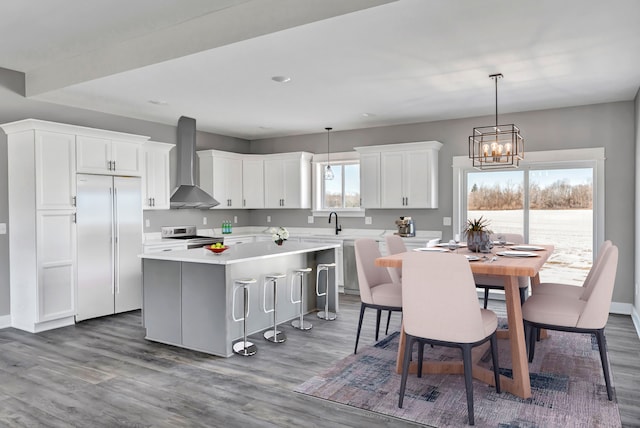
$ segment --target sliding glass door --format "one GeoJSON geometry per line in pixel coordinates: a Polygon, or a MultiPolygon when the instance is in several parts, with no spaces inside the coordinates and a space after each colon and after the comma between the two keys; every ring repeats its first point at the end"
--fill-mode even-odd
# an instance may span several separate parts
{"type": "Polygon", "coordinates": [[[491,221],[491,229],[497,233],[521,233],[529,244],[547,243],[555,245],[555,251],[541,272],[541,281],[568,283],[581,286],[593,261],[594,205],[594,169],[590,167],[564,167],[562,168],[541,168],[507,171],[469,171],[466,175],[466,198],[467,218],[485,217],[491,221]]]}

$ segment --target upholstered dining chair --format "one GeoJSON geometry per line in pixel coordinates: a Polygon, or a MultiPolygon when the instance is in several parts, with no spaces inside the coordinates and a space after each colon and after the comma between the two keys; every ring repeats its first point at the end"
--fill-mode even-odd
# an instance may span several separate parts
{"type": "Polygon", "coordinates": [[[582,287],[568,284],[558,283],[541,283],[534,287],[532,287],[532,294],[551,294],[578,298],[581,296],[585,289],[593,285],[593,279],[597,271],[602,268],[602,261],[606,252],[612,245],[611,241],[607,240],[600,246],[596,260],[589,271],[587,276],[584,281],[582,287]]]}
{"type": "Polygon", "coordinates": [[[462,349],[469,424],[474,425],[472,369],[472,348],[489,341],[491,345],[492,361],[495,378],[496,392],[500,392],[499,368],[497,349],[497,315],[493,312],[479,307],[473,277],[469,263],[463,255],[435,253],[410,253],[403,260],[402,304],[403,308],[403,328],[406,336],[399,401],[399,407],[402,408],[408,374],[409,364],[414,343],[418,341],[418,377],[421,377],[423,349],[425,343],[441,346],[456,347],[462,349]]]}
{"type": "Polygon", "coordinates": [[[579,297],[554,294],[534,294],[522,305],[522,311],[525,328],[525,335],[529,350],[529,362],[533,361],[535,350],[536,337],[535,332],[541,328],[560,331],[592,334],[596,336],[606,386],[608,399],[612,401],[612,392],[604,331],[608,319],[617,269],[618,259],[618,248],[612,244],[605,252],[600,263],[601,267],[595,271],[589,287],[582,287],[582,293],[579,297]]]}
{"type": "MultiPolygon", "coordinates": [[[[390,255],[407,252],[407,249],[405,244],[401,237],[397,235],[385,235],[385,241],[386,245],[388,254],[390,255]]],[[[394,282],[401,283],[402,273],[402,268],[387,268],[394,282]]]]}
{"type": "Polygon", "coordinates": [[[366,308],[372,308],[377,310],[376,315],[376,329],[375,340],[378,340],[380,320],[382,310],[396,311],[402,311],[402,290],[400,286],[393,282],[386,268],[376,267],[374,263],[381,255],[377,242],[372,239],[359,239],[355,241],[355,253],[357,274],[359,286],[361,305],[359,320],[355,345],[354,354],[357,353],[357,349],[364,315],[366,308]]]}
{"type": "MultiPolygon", "coordinates": [[[[504,290],[504,277],[500,276],[484,274],[474,274],[475,283],[477,288],[484,288],[484,302],[483,306],[486,310],[488,304],[489,290],[494,289],[504,290]]],[[[530,281],[528,277],[518,277],[519,290],[521,303],[522,303],[526,300],[526,296],[530,281]]],[[[499,234],[508,242],[515,244],[524,244],[524,238],[521,234],[506,233],[504,234],[499,234]]],[[[496,235],[492,235],[490,239],[495,240],[496,235]]]]}

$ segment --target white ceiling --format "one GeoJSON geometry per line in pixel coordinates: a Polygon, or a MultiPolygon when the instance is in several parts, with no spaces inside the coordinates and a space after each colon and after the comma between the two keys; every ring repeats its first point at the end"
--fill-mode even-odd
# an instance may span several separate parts
{"type": "Polygon", "coordinates": [[[322,132],[326,125],[341,130],[494,114],[494,85],[487,75],[498,72],[506,76],[498,82],[500,113],[533,110],[634,99],[640,85],[640,0],[629,0],[247,0],[0,0],[0,67],[25,72],[27,96],[35,99],[174,125],[182,114],[196,119],[199,130],[254,140],[272,137],[322,132]],[[270,79],[277,74],[292,77],[290,83],[276,83],[270,79]]]}

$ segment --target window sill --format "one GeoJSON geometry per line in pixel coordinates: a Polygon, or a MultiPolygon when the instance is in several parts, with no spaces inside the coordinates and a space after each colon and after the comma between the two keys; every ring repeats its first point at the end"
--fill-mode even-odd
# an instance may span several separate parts
{"type": "Polygon", "coordinates": [[[339,217],[351,217],[356,218],[361,217],[359,218],[365,217],[365,209],[332,209],[330,210],[313,210],[311,214],[315,217],[326,217],[332,212],[336,212],[339,217]]]}

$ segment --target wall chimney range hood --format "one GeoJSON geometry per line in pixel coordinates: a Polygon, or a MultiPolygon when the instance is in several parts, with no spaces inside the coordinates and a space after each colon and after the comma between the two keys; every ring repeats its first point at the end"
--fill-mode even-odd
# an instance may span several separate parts
{"type": "Polygon", "coordinates": [[[219,202],[206,192],[195,185],[196,139],[196,121],[192,118],[183,116],[179,118],[177,130],[177,147],[178,151],[177,164],[177,181],[178,186],[174,191],[170,199],[170,208],[187,209],[185,208],[209,209],[219,205],[219,202]]]}

